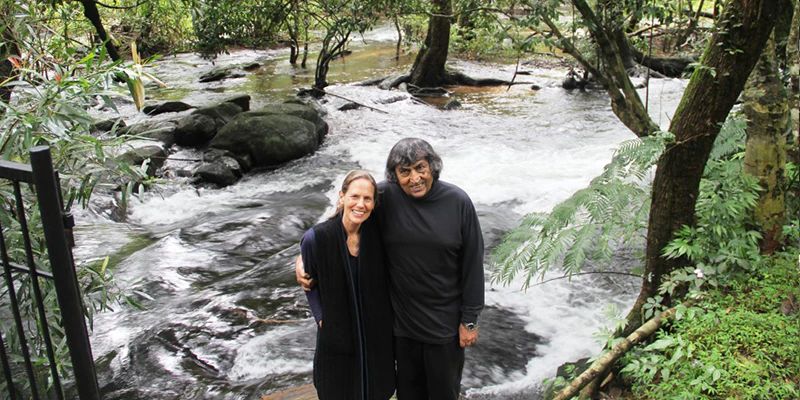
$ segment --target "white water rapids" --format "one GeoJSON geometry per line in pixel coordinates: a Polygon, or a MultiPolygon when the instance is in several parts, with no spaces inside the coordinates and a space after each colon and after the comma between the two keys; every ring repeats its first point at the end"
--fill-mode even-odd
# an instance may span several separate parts
{"type": "MultiPolygon", "coordinates": [[[[477,206],[487,244],[495,244],[501,234],[515,225],[526,212],[545,211],[589,183],[609,160],[618,143],[634,137],[612,114],[607,96],[602,91],[568,92],[558,86],[566,70],[527,69],[533,73],[516,79],[539,83],[541,90],[530,90],[530,85],[455,91],[462,108],[446,111],[407,99],[389,104],[378,102],[405,93],[340,83],[329,86],[328,91],[387,111],[386,115],[366,108],[337,111],[347,101],[329,96],[325,105],[331,130],[319,152],[271,171],[251,174],[233,186],[222,189],[197,188],[178,178],[132,202],[126,223],[113,222],[102,213],[84,212],[78,215],[76,259],[87,260],[119,251],[137,241],[143,241],[115,266],[117,279],[124,290],[145,292],[152,300],[140,297],[146,307],[142,312],[123,305],[96,317],[92,343],[107,398],[246,399],[310,381],[314,328],[301,291],[294,282],[292,261],[302,232],[329,212],[338,184],[348,170],[359,166],[382,178],[386,154],[397,140],[411,135],[429,141],[445,162],[441,179],[463,187],[477,206]],[[285,323],[258,323],[255,318],[290,321],[285,323]]],[[[592,335],[609,320],[602,312],[610,303],[625,311],[637,294],[640,282],[633,278],[586,276],[520,289],[520,281],[507,287],[488,284],[481,342],[468,352],[463,384],[469,398],[536,399],[542,378],[552,377],[560,364],[595,354],[601,348],[592,335]]],[[[218,58],[217,65],[256,60],[265,62],[260,73],[220,83],[198,84],[195,78],[213,66],[191,54],[159,60],[153,71],[173,87],[159,96],[181,98],[193,105],[207,105],[241,92],[253,95],[253,107],[282,99],[292,82],[307,82],[308,73],[289,68],[285,51],[240,51],[218,58]]],[[[404,70],[407,64],[394,64],[391,30],[380,30],[368,36],[368,45],[354,44],[354,54],[332,66],[329,82],[353,81],[404,70]],[[372,47],[371,60],[358,61],[358,53],[372,47]]],[[[685,80],[650,80],[649,108],[655,120],[666,128],[685,86],[685,80]]],[[[515,66],[454,61],[449,64],[471,76],[511,79],[515,66]]],[[[120,110],[129,121],[145,119],[124,106],[120,110]]],[[[189,157],[198,153],[184,150],[177,155],[189,157]]],[[[547,278],[561,275],[558,270],[547,274],[547,278]]]]}

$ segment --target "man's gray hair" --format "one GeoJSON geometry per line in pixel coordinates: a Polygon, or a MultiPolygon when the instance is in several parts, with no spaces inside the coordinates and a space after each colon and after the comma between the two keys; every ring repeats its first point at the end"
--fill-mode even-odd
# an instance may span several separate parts
{"type": "Polygon", "coordinates": [[[395,169],[399,166],[406,166],[411,165],[424,158],[429,164],[434,181],[438,181],[443,165],[442,160],[429,143],[422,139],[416,138],[404,138],[397,142],[391,150],[387,158],[385,174],[385,178],[392,183],[398,181],[395,169]]]}

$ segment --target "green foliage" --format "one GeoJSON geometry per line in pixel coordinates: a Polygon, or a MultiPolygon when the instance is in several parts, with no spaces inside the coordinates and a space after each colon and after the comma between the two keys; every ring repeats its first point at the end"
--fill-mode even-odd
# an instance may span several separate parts
{"type": "Polygon", "coordinates": [[[195,0],[192,9],[192,16],[194,29],[197,40],[197,51],[205,57],[213,58],[230,46],[245,46],[250,47],[271,45],[287,17],[287,9],[283,1],[275,0],[195,0]]]}
{"type": "Polygon", "coordinates": [[[724,289],[711,291],[706,298],[689,312],[679,316],[668,331],[659,332],[657,340],[648,346],[630,352],[624,359],[623,375],[632,381],[634,395],[646,398],[701,399],[733,398],[740,399],[787,399],[800,397],[800,351],[797,347],[797,338],[800,333],[800,317],[796,311],[787,315],[781,312],[782,302],[800,297],[800,279],[796,257],[796,247],[792,251],[759,261],[755,272],[730,281],[724,289]]]}
{"type": "Polygon", "coordinates": [[[613,249],[623,243],[630,248],[639,249],[645,247],[642,231],[646,226],[646,217],[649,211],[649,187],[646,181],[649,172],[673,137],[666,131],[653,136],[629,141],[622,144],[601,175],[594,179],[587,188],[578,191],[568,199],[556,205],[550,213],[534,213],[526,216],[520,226],[509,233],[492,254],[495,265],[493,279],[508,284],[519,272],[526,275],[524,287],[529,286],[533,277],[542,277],[549,268],[561,267],[567,275],[579,272],[587,260],[606,261],[610,259],[613,249]]]}
{"type": "MultiPolygon", "coordinates": [[[[3,160],[25,163],[29,161],[29,150],[35,145],[49,145],[55,168],[59,170],[62,194],[68,210],[75,204],[86,204],[95,188],[117,186],[109,183],[115,177],[124,178],[116,163],[108,154],[108,148],[120,146],[124,139],[98,137],[91,133],[92,119],[87,110],[97,106],[113,107],[108,95],[115,76],[126,73],[119,65],[108,63],[104,47],[90,49],[81,57],[75,48],[64,47],[62,42],[48,41],[50,33],[27,5],[15,2],[14,12],[1,17],[2,29],[24,53],[13,58],[13,69],[0,83],[0,88],[14,90],[11,103],[0,102],[0,155],[3,160]]],[[[39,270],[50,271],[35,195],[25,185],[19,190],[25,206],[23,214],[15,204],[17,194],[8,181],[3,180],[0,185],[0,222],[11,262],[20,265],[28,265],[21,228],[23,215],[29,229],[33,261],[39,270]]],[[[107,309],[122,299],[122,295],[113,283],[113,277],[107,261],[76,266],[79,284],[84,295],[86,312],[90,318],[95,312],[107,309]]],[[[32,332],[38,323],[31,294],[33,284],[27,276],[17,275],[17,293],[37,371],[46,371],[48,367],[44,353],[43,341],[32,332]]],[[[39,278],[45,298],[44,302],[60,371],[69,378],[70,366],[59,320],[56,299],[51,282],[39,278]]],[[[15,367],[21,362],[19,337],[4,313],[1,333],[7,342],[15,367]]],[[[15,373],[23,373],[21,368],[12,368],[15,373]]]]}
{"type": "Polygon", "coordinates": [[[127,42],[138,42],[140,51],[143,55],[166,54],[191,50],[195,40],[191,16],[192,0],[152,0],[144,2],[136,0],[117,1],[120,5],[134,8],[124,10],[101,8],[103,20],[111,22],[114,34],[120,41],[124,36],[127,42]]]}
{"type": "MultiPolygon", "coordinates": [[[[643,232],[646,228],[650,204],[649,173],[661,155],[672,143],[673,136],[666,131],[653,136],[623,142],[601,175],[592,180],[588,188],[579,190],[569,198],[555,206],[550,213],[533,213],[525,217],[519,227],[509,232],[493,253],[494,270],[493,280],[509,284],[518,273],[526,274],[525,287],[536,277],[541,278],[549,268],[562,268],[566,275],[578,273],[587,261],[609,261],[615,248],[622,245],[639,251],[638,257],[645,245],[643,232]]],[[[718,136],[700,188],[700,196],[697,203],[698,225],[693,228],[682,228],[676,240],[668,248],[671,257],[690,256],[701,253],[710,257],[708,261],[693,259],[713,273],[712,268],[705,265],[717,265],[725,272],[732,266],[745,268],[753,250],[753,243],[758,241],[758,233],[743,228],[758,195],[757,182],[741,173],[741,153],[744,149],[744,121],[739,117],[733,117],[724,124],[718,136]],[[713,247],[724,242],[727,247],[718,248],[719,253],[710,253],[713,247]],[[701,236],[705,238],[701,241],[695,239],[701,236]]],[[[678,284],[674,279],[690,279],[695,273],[693,267],[688,271],[680,269],[672,281],[668,279],[664,294],[671,294],[678,284]]]]}
{"type": "Polygon", "coordinates": [[[323,31],[322,47],[319,52],[316,64],[314,88],[323,90],[327,85],[327,75],[329,64],[333,59],[342,55],[350,39],[350,35],[355,32],[362,33],[373,26],[382,10],[382,3],[377,1],[341,0],[326,0],[322,1],[312,1],[307,4],[305,10],[323,31]]]}

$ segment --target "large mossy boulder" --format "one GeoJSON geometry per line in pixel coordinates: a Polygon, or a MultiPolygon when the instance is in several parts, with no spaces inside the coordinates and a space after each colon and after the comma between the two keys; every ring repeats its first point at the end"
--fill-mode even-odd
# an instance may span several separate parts
{"type": "Polygon", "coordinates": [[[324,111],[313,106],[301,103],[288,102],[277,104],[269,105],[259,110],[254,112],[261,115],[279,114],[295,116],[308,121],[314,124],[318,144],[321,144],[324,138],[327,134],[329,130],[328,124],[323,119],[324,111]]]}
{"type": "MultiPolygon", "coordinates": [[[[303,118],[285,113],[280,114],[269,111],[242,112],[219,131],[210,144],[211,148],[226,150],[232,153],[244,168],[265,167],[277,165],[303,156],[316,151],[320,143],[318,132],[319,128],[313,123],[303,118]]],[[[300,110],[295,107],[286,107],[285,109],[300,110]]]]}
{"type": "Polygon", "coordinates": [[[197,109],[189,115],[179,120],[175,132],[175,140],[178,145],[189,147],[195,147],[202,146],[209,142],[217,133],[226,124],[243,111],[239,105],[233,102],[224,102],[216,105],[197,109]]]}

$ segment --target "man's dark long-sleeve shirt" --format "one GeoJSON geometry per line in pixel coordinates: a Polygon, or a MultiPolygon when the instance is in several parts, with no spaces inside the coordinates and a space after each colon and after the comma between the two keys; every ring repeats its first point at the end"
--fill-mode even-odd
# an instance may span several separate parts
{"type": "Polygon", "coordinates": [[[484,282],[483,263],[484,245],[479,222],[473,204],[465,192],[454,185],[437,180],[425,197],[417,199],[407,195],[396,183],[385,182],[379,183],[380,202],[375,211],[378,217],[384,242],[391,285],[390,294],[395,315],[394,336],[404,337],[428,343],[445,343],[458,334],[459,322],[476,322],[484,303],[484,282]]]}

